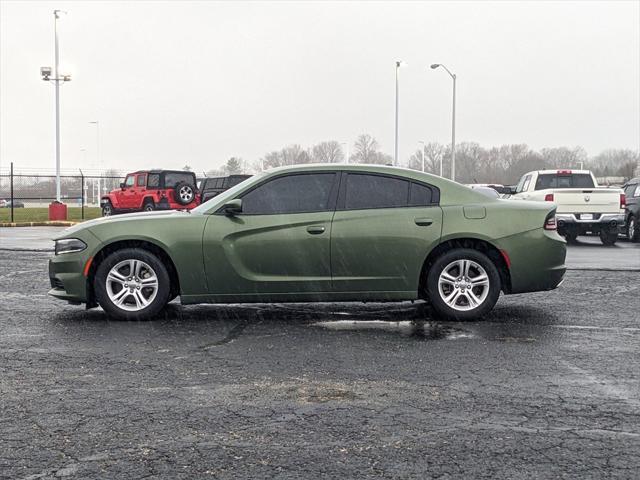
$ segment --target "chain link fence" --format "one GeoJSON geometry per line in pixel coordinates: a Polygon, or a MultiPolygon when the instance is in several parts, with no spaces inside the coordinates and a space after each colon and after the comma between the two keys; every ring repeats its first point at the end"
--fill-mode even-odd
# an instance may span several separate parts
{"type": "MultiPolygon", "coordinates": [[[[15,222],[15,210],[33,208],[47,209],[50,203],[56,200],[56,175],[31,173],[14,173],[13,163],[9,171],[0,174],[0,218],[15,222]]],[[[100,197],[112,190],[118,188],[124,177],[120,176],[88,175],[79,172],[78,176],[66,174],[60,176],[60,185],[61,201],[71,208],[78,208],[78,218],[84,220],[87,209],[99,208],[100,197]]]]}

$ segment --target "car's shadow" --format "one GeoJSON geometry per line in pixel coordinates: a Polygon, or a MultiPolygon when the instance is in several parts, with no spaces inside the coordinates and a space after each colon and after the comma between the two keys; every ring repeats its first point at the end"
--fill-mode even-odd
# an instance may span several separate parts
{"type": "Polygon", "coordinates": [[[556,316],[547,309],[531,306],[497,305],[495,309],[481,320],[467,321],[449,321],[438,317],[428,304],[423,302],[383,303],[329,303],[206,305],[184,306],[174,302],[168,305],[156,319],[145,321],[124,321],[111,319],[100,309],[62,313],[56,316],[56,320],[67,326],[73,325],[101,330],[107,327],[111,333],[126,331],[138,336],[147,332],[156,337],[163,334],[174,335],[178,332],[188,332],[193,335],[216,338],[202,347],[208,348],[225,344],[237,338],[247,330],[260,325],[260,332],[264,335],[293,334],[297,329],[306,328],[328,332],[360,332],[374,335],[385,334],[397,334],[406,339],[421,340],[435,340],[481,338],[491,340],[518,341],[529,342],[556,323],[556,316]]]}

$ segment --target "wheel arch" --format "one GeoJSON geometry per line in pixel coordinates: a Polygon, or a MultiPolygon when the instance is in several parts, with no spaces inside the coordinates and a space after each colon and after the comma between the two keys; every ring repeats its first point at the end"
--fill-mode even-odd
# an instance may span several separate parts
{"type": "Polygon", "coordinates": [[[117,240],[103,246],[94,256],[86,277],[88,297],[88,305],[95,306],[95,293],[93,287],[93,279],[100,264],[112,253],[119,250],[127,248],[140,248],[156,255],[162,260],[168,271],[171,283],[171,295],[175,296],[180,294],[180,278],[175,263],[164,247],[150,241],[142,239],[128,239],[124,240],[117,240]]]}
{"type": "Polygon", "coordinates": [[[502,290],[506,293],[511,292],[511,279],[510,270],[504,255],[498,248],[487,240],[470,237],[462,237],[458,238],[450,238],[440,243],[430,251],[424,261],[420,274],[418,295],[422,298],[425,297],[427,276],[429,269],[438,257],[453,249],[464,248],[476,250],[484,254],[493,262],[497,269],[500,276],[502,290]]]}

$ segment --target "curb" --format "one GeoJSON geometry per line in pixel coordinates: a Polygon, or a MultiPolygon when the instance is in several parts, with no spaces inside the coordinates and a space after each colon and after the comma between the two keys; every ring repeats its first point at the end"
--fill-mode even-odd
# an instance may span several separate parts
{"type": "Polygon", "coordinates": [[[65,227],[69,227],[75,225],[80,222],[64,221],[42,221],[38,222],[0,222],[0,227],[39,227],[44,226],[65,227]]]}

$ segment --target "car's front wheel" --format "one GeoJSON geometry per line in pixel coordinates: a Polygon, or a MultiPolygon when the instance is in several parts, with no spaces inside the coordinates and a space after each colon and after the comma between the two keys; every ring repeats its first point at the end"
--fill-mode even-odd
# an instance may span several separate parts
{"type": "Polygon", "coordinates": [[[170,277],[165,266],[158,257],[149,251],[137,248],[127,248],[112,253],[101,262],[94,277],[94,289],[97,301],[108,315],[119,319],[132,320],[138,320],[150,318],[158,314],[164,307],[168,301],[171,292],[170,283],[170,277]]]}
{"type": "Polygon", "coordinates": [[[497,301],[501,290],[501,282],[499,273],[492,260],[477,250],[460,248],[449,251],[438,258],[429,269],[427,276],[427,294],[433,308],[441,317],[456,320],[469,320],[481,317],[490,311],[497,301]]]}
{"type": "Polygon", "coordinates": [[[112,205],[110,201],[107,201],[103,204],[102,209],[102,216],[110,216],[114,214],[112,205]]]}

